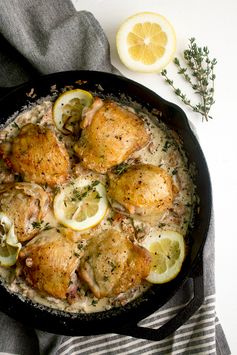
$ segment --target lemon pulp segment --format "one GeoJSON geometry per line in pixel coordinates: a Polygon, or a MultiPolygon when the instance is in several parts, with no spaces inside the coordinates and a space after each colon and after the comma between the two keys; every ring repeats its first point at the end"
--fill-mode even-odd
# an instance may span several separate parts
{"type": "Polygon", "coordinates": [[[157,59],[163,57],[165,50],[165,46],[167,42],[167,37],[166,33],[162,31],[161,27],[157,23],[145,22],[141,24],[136,24],[128,35],[127,40],[129,48],[129,53],[133,59],[149,65],[155,63],[157,59]]]}

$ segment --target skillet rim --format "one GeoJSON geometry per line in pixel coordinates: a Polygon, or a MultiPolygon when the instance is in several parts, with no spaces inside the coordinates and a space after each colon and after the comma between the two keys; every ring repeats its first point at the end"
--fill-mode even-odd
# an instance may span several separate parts
{"type": "MultiPolygon", "coordinates": [[[[97,71],[71,71],[61,72],[45,75],[15,87],[9,92],[4,95],[0,100],[0,111],[1,109],[1,104],[17,93],[23,91],[27,92],[30,88],[44,83],[48,81],[52,81],[61,79],[68,80],[67,77],[82,75],[96,77],[101,76],[105,77],[134,86],[154,98],[165,106],[177,112],[180,116],[183,129],[188,131],[191,141],[195,144],[205,169],[208,188],[208,198],[209,200],[208,213],[206,217],[206,226],[203,231],[202,242],[189,271],[186,271],[184,276],[179,274],[174,283],[170,282],[169,285],[174,284],[173,289],[169,290],[169,296],[164,299],[158,306],[154,305],[147,306],[147,300],[139,304],[140,310],[139,315],[137,312],[137,307],[135,304],[135,312],[131,310],[131,305],[137,303],[133,301],[123,307],[122,318],[118,321],[117,310],[121,308],[111,310],[102,312],[88,314],[82,319],[77,320],[82,316],[73,317],[69,312],[66,317],[63,311],[63,318],[55,328],[60,334],[79,335],[83,332],[88,335],[88,331],[97,334],[96,328],[93,332],[91,328],[91,322],[94,322],[93,329],[95,325],[99,326],[99,333],[111,331],[111,323],[118,322],[120,327],[125,319],[130,313],[133,317],[133,323],[141,320],[158,309],[177,292],[178,289],[185,283],[196,267],[199,259],[202,255],[205,242],[207,237],[211,214],[212,197],[210,176],[205,158],[199,143],[190,126],[186,115],[182,109],[177,105],[161,97],[156,93],[144,86],[130,79],[114,74],[97,71]],[[68,321],[68,317],[74,320],[73,325],[68,330],[64,320],[68,321]],[[77,325],[78,320],[85,329],[78,330],[77,325]],[[108,321],[106,313],[110,315],[109,317],[110,325],[102,324],[108,321]],[[146,305],[146,309],[141,311],[141,305],[146,305]],[[99,317],[103,312],[103,318],[99,317]],[[87,326],[90,328],[86,330],[87,326]]],[[[53,323],[47,317],[43,319],[39,319],[42,315],[41,310],[25,321],[28,323],[34,321],[42,330],[52,331],[52,326],[44,323],[45,321],[53,323]]],[[[14,313],[8,301],[10,295],[10,299],[18,305],[19,297],[11,294],[7,291],[6,300],[9,307],[2,310],[9,315],[14,317],[14,313]]],[[[23,302],[25,304],[29,304],[29,308],[23,309],[27,312],[33,308],[33,310],[43,308],[34,305],[31,301],[23,302]]],[[[42,307],[46,309],[46,313],[53,314],[52,309],[44,306],[42,307]]],[[[154,299],[153,289],[150,296],[145,291],[146,297],[154,299]]],[[[18,320],[22,321],[22,313],[16,315],[18,320]]],[[[0,286],[0,293],[3,292],[3,286],[0,286]]],[[[58,315],[59,311],[56,311],[56,321],[58,315]]],[[[0,302],[0,308],[3,308],[1,304],[0,302]]],[[[21,300],[20,305],[23,304],[21,300]]]]}

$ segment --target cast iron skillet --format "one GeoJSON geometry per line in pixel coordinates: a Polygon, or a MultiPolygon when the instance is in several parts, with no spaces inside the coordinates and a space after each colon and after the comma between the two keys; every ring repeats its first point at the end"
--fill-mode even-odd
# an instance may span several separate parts
{"type": "Polygon", "coordinates": [[[135,82],[122,77],[102,72],[84,71],[70,71],[43,76],[38,79],[11,89],[1,89],[0,110],[0,123],[4,123],[8,117],[29,103],[49,94],[51,86],[56,84],[58,89],[71,85],[92,91],[98,91],[98,88],[103,88],[102,95],[112,95],[119,100],[121,93],[136,101],[149,110],[156,109],[162,112],[161,120],[178,133],[181,138],[190,163],[195,163],[197,171],[195,181],[197,188],[197,193],[200,198],[199,213],[195,213],[194,226],[190,232],[191,248],[180,273],[173,281],[163,285],[153,285],[144,295],[124,306],[103,312],[87,314],[71,314],[60,311],[55,311],[47,307],[35,304],[7,291],[4,285],[0,284],[0,307],[2,311],[18,320],[36,328],[53,333],[69,335],[91,335],[107,333],[117,333],[152,340],[160,340],[172,333],[192,315],[200,306],[204,300],[202,266],[202,253],[209,226],[211,211],[211,185],[207,166],[201,149],[198,142],[190,128],[185,114],[178,106],[166,101],[150,90],[135,82]],[[157,330],[138,326],[138,322],[154,312],[172,297],[188,278],[193,278],[194,296],[187,305],[174,318],[157,330]],[[25,94],[30,92],[33,87],[37,97],[32,99],[25,94]],[[75,83],[80,80],[80,84],[75,83]]]}

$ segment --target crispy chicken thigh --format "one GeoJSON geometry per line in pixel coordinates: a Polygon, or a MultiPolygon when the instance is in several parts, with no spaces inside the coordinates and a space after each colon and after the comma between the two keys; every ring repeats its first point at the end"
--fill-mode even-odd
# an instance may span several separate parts
{"type": "Polygon", "coordinates": [[[96,98],[92,107],[87,112],[82,122],[81,127],[83,128],[81,137],[74,147],[75,152],[81,159],[83,166],[100,173],[106,173],[107,170],[127,159],[131,154],[145,146],[148,142],[149,136],[141,119],[133,113],[123,108],[114,102],[106,101],[96,98]]]}
{"type": "Polygon", "coordinates": [[[142,280],[146,278],[149,273],[151,260],[149,252],[145,249],[132,243],[126,236],[113,229],[111,229],[101,233],[99,236],[92,238],[86,248],[85,253],[81,260],[79,268],[79,276],[86,282],[93,293],[98,298],[114,296],[140,284],[142,280]]]}
{"type": "Polygon", "coordinates": [[[30,123],[22,127],[18,135],[13,140],[10,153],[8,159],[10,165],[14,171],[22,175],[25,181],[34,182],[41,184],[45,184],[52,185],[63,182],[67,179],[69,170],[69,157],[65,147],[57,138],[53,131],[49,128],[44,127],[30,123]]]}
{"type": "Polygon", "coordinates": [[[20,251],[18,261],[18,268],[17,273],[22,275],[29,284],[34,288],[47,293],[52,296],[57,298],[64,299],[66,298],[69,287],[75,271],[78,265],[79,259],[76,255],[77,248],[77,244],[64,236],[56,229],[52,229],[47,231],[43,231],[32,240],[20,251]]]}
{"type": "Polygon", "coordinates": [[[112,202],[113,207],[122,207],[122,211],[127,212],[132,215],[149,216],[157,216],[168,209],[172,207],[173,196],[172,183],[172,179],[164,170],[159,167],[148,164],[139,164],[130,166],[127,171],[118,176],[110,173],[110,178],[108,191],[108,195],[112,202]]]}
{"type": "Polygon", "coordinates": [[[37,229],[33,229],[33,224],[41,221],[45,215],[47,211],[49,203],[49,199],[47,194],[42,187],[34,183],[28,183],[21,182],[17,183],[11,183],[0,185],[0,211],[4,212],[14,223],[14,227],[17,237],[20,242],[23,242],[30,239],[37,233],[37,229]]]}

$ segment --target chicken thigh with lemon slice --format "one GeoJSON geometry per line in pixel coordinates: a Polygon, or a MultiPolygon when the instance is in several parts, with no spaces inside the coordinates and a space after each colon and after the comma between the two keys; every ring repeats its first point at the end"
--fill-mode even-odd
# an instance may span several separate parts
{"type": "Polygon", "coordinates": [[[117,103],[110,101],[104,101],[97,97],[91,107],[85,114],[81,124],[82,130],[82,134],[78,142],[75,144],[74,149],[76,153],[81,160],[82,165],[87,168],[100,173],[106,173],[108,169],[119,164],[128,158],[131,154],[145,146],[149,140],[149,136],[142,121],[138,116],[122,107],[117,103]]]}
{"type": "Polygon", "coordinates": [[[69,168],[69,155],[63,143],[58,140],[54,132],[49,128],[30,123],[22,127],[18,135],[13,140],[9,148],[9,151],[3,153],[4,157],[13,170],[21,175],[28,182],[35,182],[41,184],[53,185],[63,183],[68,178],[69,168]]]}
{"type": "Polygon", "coordinates": [[[39,234],[22,248],[19,254],[18,263],[17,274],[20,274],[32,287],[49,294],[56,298],[65,299],[69,290],[69,286],[73,279],[73,275],[78,265],[79,260],[77,252],[78,252],[78,245],[60,233],[59,229],[52,229],[50,230],[44,231],[39,234]]]}
{"type": "Polygon", "coordinates": [[[130,166],[125,172],[120,175],[112,174],[109,175],[110,179],[109,182],[108,195],[111,201],[113,208],[118,209],[122,212],[152,221],[152,217],[156,217],[159,216],[168,209],[172,207],[173,197],[172,182],[172,178],[168,175],[164,169],[150,164],[139,164],[130,166]]]}
{"type": "Polygon", "coordinates": [[[150,253],[144,248],[138,245],[133,244],[126,236],[113,229],[106,230],[99,235],[90,239],[80,263],[79,270],[79,276],[86,282],[93,293],[98,298],[115,296],[139,285],[148,275],[150,271],[150,266],[151,260],[150,253]]]}
{"type": "Polygon", "coordinates": [[[10,218],[14,224],[15,228],[15,233],[17,237],[18,241],[23,242],[32,238],[37,233],[37,229],[33,228],[34,224],[40,222],[47,212],[49,204],[49,199],[48,195],[42,187],[34,183],[17,182],[19,183],[12,183],[0,185],[0,210],[10,218]]]}

